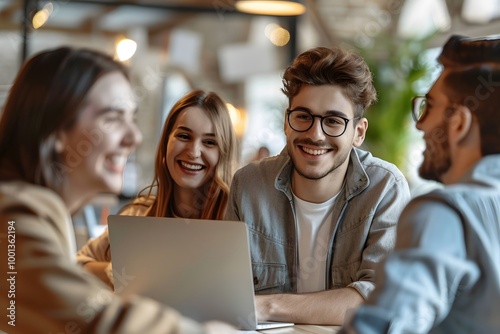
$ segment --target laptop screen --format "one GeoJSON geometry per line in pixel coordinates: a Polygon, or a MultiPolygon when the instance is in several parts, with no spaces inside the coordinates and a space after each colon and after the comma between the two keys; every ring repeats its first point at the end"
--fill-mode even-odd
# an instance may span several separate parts
{"type": "Polygon", "coordinates": [[[234,221],[222,221],[111,215],[108,219],[111,252],[115,282],[115,293],[125,296],[137,294],[149,297],[176,309],[182,314],[201,322],[211,320],[220,320],[245,329],[256,329],[256,322],[253,283],[247,229],[245,223],[234,221]]]}

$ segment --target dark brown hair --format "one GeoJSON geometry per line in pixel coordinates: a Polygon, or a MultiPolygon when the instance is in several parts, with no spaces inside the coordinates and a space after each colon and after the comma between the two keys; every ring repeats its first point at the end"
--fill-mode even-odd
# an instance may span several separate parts
{"type": "Polygon", "coordinates": [[[481,147],[482,156],[500,153],[500,114],[499,110],[500,102],[500,38],[469,38],[455,35],[451,37],[445,45],[441,54],[438,59],[447,71],[443,80],[446,94],[451,102],[468,107],[480,124],[481,147]]]}
{"type": "Polygon", "coordinates": [[[316,85],[337,85],[342,87],[346,95],[352,102],[354,106],[355,117],[361,117],[366,109],[376,100],[376,92],[373,84],[372,75],[366,63],[361,56],[351,52],[336,48],[317,47],[304,52],[295,58],[291,66],[286,69],[283,76],[283,83],[284,87],[282,90],[288,98],[290,104],[293,97],[297,95],[303,84],[316,85]]]}
{"type": "Polygon", "coordinates": [[[115,61],[111,57],[100,52],[86,49],[74,49],[67,46],[39,53],[25,62],[17,76],[7,98],[0,122],[0,180],[20,180],[51,188],[57,191],[63,180],[60,163],[54,147],[56,134],[61,131],[70,129],[78,119],[87,93],[98,79],[110,72],[119,71],[128,78],[128,73],[123,65],[115,61]]]}

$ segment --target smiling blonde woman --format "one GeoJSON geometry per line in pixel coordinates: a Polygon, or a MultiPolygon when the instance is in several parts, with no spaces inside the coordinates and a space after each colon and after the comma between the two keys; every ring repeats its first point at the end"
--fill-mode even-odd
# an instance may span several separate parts
{"type": "MultiPolygon", "coordinates": [[[[175,217],[205,219],[223,219],[228,201],[231,178],[236,157],[236,141],[229,114],[224,101],[215,93],[196,90],[187,94],[174,105],[165,122],[155,160],[155,175],[152,184],[142,191],[138,198],[120,211],[124,215],[137,215],[161,217],[175,217]]],[[[113,283],[109,237],[106,230],[101,236],[88,242],[78,253],[77,260],[89,271],[112,287],[113,283]]]]}

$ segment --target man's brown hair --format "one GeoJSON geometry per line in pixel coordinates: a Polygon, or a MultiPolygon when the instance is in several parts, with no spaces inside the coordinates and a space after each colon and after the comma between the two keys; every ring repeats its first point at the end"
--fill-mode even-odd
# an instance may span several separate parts
{"type": "Polygon", "coordinates": [[[285,71],[283,77],[283,83],[284,87],[282,90],[288,98],[290,103],[293,97],[297,95],[303,84],[314,85],[337,85],[341,87],[348,98],[353,102],[355,117],[362,117],[363,113],[370,105],[376,101],[376,91],[373,85],[372,74],[368,66],[362,57],[352,52],[343,50],[338,48],[317,47],[306,51],[296,57],[292,64],[285,71]]]}

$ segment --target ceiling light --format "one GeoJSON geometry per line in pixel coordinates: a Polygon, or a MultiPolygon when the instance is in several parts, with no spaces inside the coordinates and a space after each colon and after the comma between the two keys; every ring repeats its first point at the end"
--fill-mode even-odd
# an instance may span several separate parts
{"type": "Polygon", "coordinates": [[[268,24],[265,28],[265,34],[266,36],[274,45],[279,46],[284,46],[288,43],[290,39],[290,35],[289,31],[283,28],[276,24],[272,23],[268,24]]]}
{"type": "Polygon", "coordinates": [[[32,20],[32,24],[35,30],[41,27],[46,23],[53,11],[53,6],[50,2],[45,5],[43,9],[37,12],[34,16],[32,20]]]}
{"type": "Polygon", "coordinates": [[[116,47],[116,56],[119,61],[125,61],[130,59],[135,53],[137,49],[137,43],[133,40],[125,38],[122,38],[118,43],[116,47]]]}
{"type": "Polygon", "coordinates": [[[264,15],[285,16],[292,16],[299,15],[303,14],[306,10],[305,6],[301,0],[287,0],[289,1],[281,0],[240,0],[236,2],[235,7],[239,11],[252,14],[264,15]]]}

